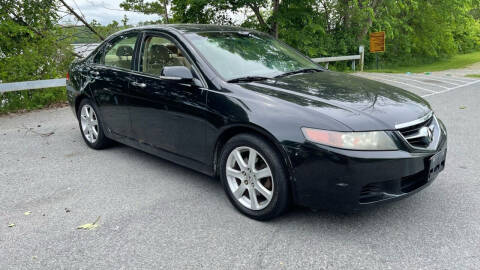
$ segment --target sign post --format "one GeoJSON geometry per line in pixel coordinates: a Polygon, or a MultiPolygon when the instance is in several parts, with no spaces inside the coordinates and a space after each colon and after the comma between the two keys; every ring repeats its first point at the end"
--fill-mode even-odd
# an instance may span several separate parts
{"type": "Polygon", "coordinates": [[[381,52],[385,52],[385,32],[383,31],[381,32],[376,32],[370,33],[370,52],[376,54],[376,60],[377,70],[379,69],[378,64],[378,53],[381,52]]]}
{"type": "Polygon", "coordinates": [[[363,45],[359,46],[360,62],[360,67],[362,72],[363,72],[364,64],[364,57],[365,47],[366,46],[363,45]]]}

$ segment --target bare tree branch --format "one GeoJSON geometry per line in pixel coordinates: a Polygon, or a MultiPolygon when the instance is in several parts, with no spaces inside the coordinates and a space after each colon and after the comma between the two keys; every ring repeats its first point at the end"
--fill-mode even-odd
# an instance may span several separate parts
{"type": "Polygon", "coordinates": [[[251,8],[260,24],[262,26],[268,29],[270,31],[268,32],[273,32],[273,30],[265,21],[260,11],[260,9],[258,5],[252,3],[247,5],[251,8]]]}
{"type": "Polygon", "coordinates": [[[78,14],[63,0],[59,0],[71,13],[73,15],[79,20],[91,31],[101,39],[102,41],[106,39],[101,35],[87,22],[86,22],[84,18],[83,18],[78,14]]]}

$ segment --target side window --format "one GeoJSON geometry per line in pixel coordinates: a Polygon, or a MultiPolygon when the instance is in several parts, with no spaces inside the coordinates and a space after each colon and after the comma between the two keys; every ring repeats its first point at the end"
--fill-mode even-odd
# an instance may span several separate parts
{"type": "Polygon", "coordinates": [[[146,38],[142,52],[140,70],[141,72],[153,75],[161,75],[162,69],[166,66],[184,66],[191,69],[191,65],[180,49],[172,42],[167,38],[155,36],[151,36],[146,38]]]}
{"type": "MultiPolygon", "coordinates": [[[[102,63],[106,66],[121,68],[126,69],[132,69],[132,64],[135,45],[138,36],[135,32],[135,34],[123,35],[117,38],[111,43],[106,46],[104,50],[103,59],[99,59],[100,63],[104,62],[102,63]]],[[[97,55],[93,61],[97,60],[97,55]]]]}

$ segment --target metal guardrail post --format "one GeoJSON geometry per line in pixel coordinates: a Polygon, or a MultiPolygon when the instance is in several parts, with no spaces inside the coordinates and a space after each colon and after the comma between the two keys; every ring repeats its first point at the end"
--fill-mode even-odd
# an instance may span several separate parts
{"type": "Polygon", "coordinates": [[[364,60],[365,49],[364,45],[360,45],[362,46],[359,46],[360,60],[360,71],[363,72],[364,68],[364,62],[365,58],[364,60]]]}

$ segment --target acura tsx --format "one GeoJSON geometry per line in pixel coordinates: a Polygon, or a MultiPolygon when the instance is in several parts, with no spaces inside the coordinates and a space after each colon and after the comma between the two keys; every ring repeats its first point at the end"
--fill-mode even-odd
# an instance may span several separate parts
{"type": "Polygon", "coordinates": [[[290,47],[264,33],[237,27],[207,25],[163,25],[140,27],[124,30],[109,37],[88,56],[71,64],[67,79],[67,95],[86,144],[93,149],[102,149],[116,141],[147,152],[220,179],[229,200],[242,213],[254,219],[264,220],[279,216],[292,204],[348,212],[406,197],[428,186],[444,168],[447,149],[447,135],[445,127],[433,112],[429,104],[419,96],[392,86],[342,73],[328,71],[290,47]]]}

